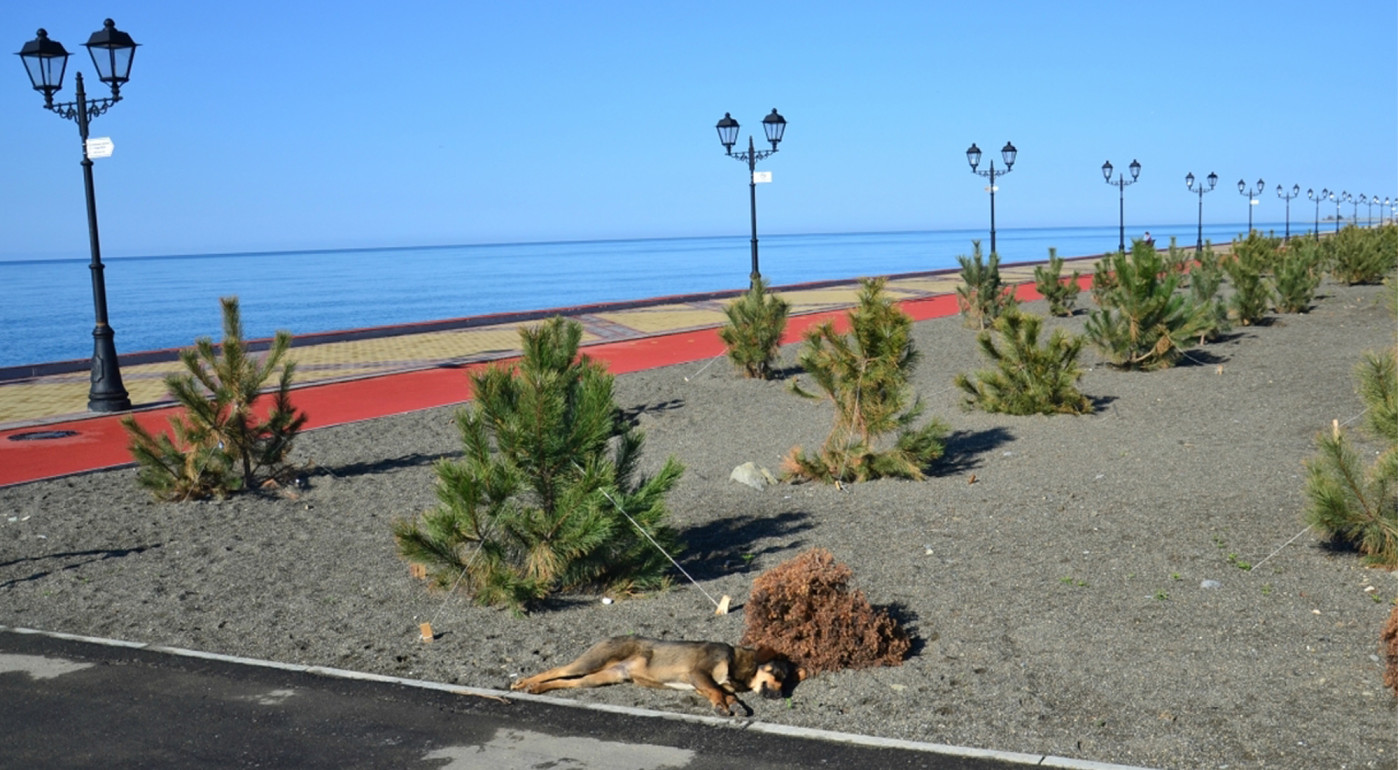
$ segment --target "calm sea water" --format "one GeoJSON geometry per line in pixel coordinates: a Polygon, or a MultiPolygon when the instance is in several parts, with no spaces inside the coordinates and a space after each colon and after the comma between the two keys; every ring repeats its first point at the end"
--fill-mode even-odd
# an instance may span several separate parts
{"type": "MultiPolygon", "coordinates": [[[[239,296],[246,338],[268,337],[281,328],[299,334],[683,294],[746,288],[750,264],[748,236],[722,237],[117,258],[104,259],[109,315],[119,353],[182,347],[202,336],[221,337],[220,296],[239,296]]],[[[68,260],[0,261],[0,367],[90,358],[94,320],[87,254],[68,260]]],[[[774,285],[955,268],[958,255],[971,255],[974,238],[988,248],[988,233],[984,230],[760,236],[760,271],[774,285]]],[[[998,249],[1003,264],[1044,260],[1053,246],[1060,257],[1095,256],[1117,249],[1117,226],[1090,228],[998,229],[998,249]]],[[[1175,235],[1180,246],[1195,246],[1195,225],[1154,225],[1149,228],[1160,247],[1175,235]]],[[[1224,244],[1246,229],[1242,224],[1206,226],[1205,239],[1224,244]]],[[[1283,223],[1256,223],[1257,230],[1283,232],[1283,223]]]]}

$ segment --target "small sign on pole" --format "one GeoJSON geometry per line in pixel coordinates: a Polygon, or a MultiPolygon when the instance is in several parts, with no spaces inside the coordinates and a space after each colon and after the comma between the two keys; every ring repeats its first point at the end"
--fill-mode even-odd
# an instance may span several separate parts
{"type": "Polygon", "coordinates": [[[755,171],[753,174],[753,183],[772,183],[772,171],[755,171]]]}
{"type": "Polygon", "coordinates": [[[87,157],[91,159],[106,158],[111,156],[115,145],[110,137],[99,137],[97,138],[89,138],[85,143],[85,149],[87,157]]]}

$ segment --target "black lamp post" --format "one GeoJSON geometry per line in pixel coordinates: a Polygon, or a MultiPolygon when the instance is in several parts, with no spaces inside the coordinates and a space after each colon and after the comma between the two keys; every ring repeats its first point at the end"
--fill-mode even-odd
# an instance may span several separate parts
{"type": "Polygon", "coordinates": [[[1369,229],[1372,225],[1372,220],[1373,206],[1380,203],[1378,196],[1373,196],[1368,203],[1368,217],[1367,226],[1369,229]]]}
{"type": "Polygon", "coordinates": [[[1017,155],[1017,149],[1008,141],[1001,151],[1006,169],[999,172],[995,167],[994,160],[989,160],[989,165],[987,171],[979,171],[978,167],[982,153],[975,143],[965,153],[973,173],[989,178],[989,184],[987,188],[990,194],[991,213],[990,228],[991,254],[997,254],[996,240],[995,209],[996,176],[1010,173],[1017,155]]]}
{"type": "Polygon", "coordinates": [[[1353,203],[1353,214],[1352,225],[1354,226],[1358,224],[1358,211],[1360,202],[1366,201],[1366,197],[1363,193],[1359,193],[1354,196],[1348,196],[1346,201],[1353,203]]]}
{"type": "Polygon", "coordinates": [[[731,151],[736,142],[740,125],[727,111],[716,125],[719,138],[725,149],[726,155],[747,163],[749,174],[751,221],[751,283],[757,283],[760,279],[756,217],[756,180],[755,163],[777,152],[785,130],[786,120],[774,109],[762,121],[766,137],[772,149],[764,151],[756,151],[752,136],[749,137],[748,151],[736,154],[731,151]]]}
{"type": "Polygon", "coordinates": [[[1107,161],[1100,167],[1107,183],[1118,187],[1120,194],[1120,239],[1118,248],[1120,252],[1125,251],[1124,216],[1124,197],[1123,188],[1136,182],[1140,173],[1141,166],[1135,158],[1129,166],[1131,180],[1125,180],[1120,172],[1117,183],[1112,180],[1113,165],[1107,161]]]}
{"type": "Polygon", "coordinates": [[[1240,179],[1237,186],[1239,193],[1249,198],[1248,221],[1248,234],[1253,232],[1252,221],[1252,214],[1253,208],[1256,204],[1255,196],[1262,192],[1265,185],[1264,180],[1259,179],[1254,188],[1249,188],[1244,180],[1240,179]]]}
{"type": "Polygon", "coordinates": [[[1339,194],[1334,194],[1333,199],[1335,203],[1334,222],[1334,233],[1339,232],[1340,222],[1340,207],[1342,203],[1350,197],[1346,191],[1343,191],[1339,194]]]}
{"type": "Polygon", "coordinates": [[[1314,191],[1310,188],[1307,192],[1307,197],[1311,200],[1315,202],[1315,214],[1314,233],[1315,241],[1320,239],[1319,229],[1320,217],[1320,204],[1322,200],[1329,198],[1330,192],[1324,187],[1319,194],[1315,196],[1314,191]]]}
{"type": "Polygon", "coordinates": [[[1214,190],[1219,177],[1212,171],[1200,186],[1196,184],[1194,175],[1190,172],[1186,177],[1187,190],[1198,194],[1198,237],[1196,245],[1196,253],[1200,253],[1203,246],[1203,197],[1205,193],[1214,190]]]}
{"type": "Polygon", "coordinates": [[[1291,200],[1299,195],[1299,186],[1295,184],[1291,189],[1291,194],[1284,189],[1282,185],[1278,185],[1276,189],[1276,193],[1278,197],[1285,200],[1286,206],[1285,242],[1290,241],[1291,200]]]}
{"type": "Polygon", "coordinates": [[[100,251],[91,158],[88,151],[89,123],[121,99],[119,88],[127,81],[137,45],[129,35],[116,29],[111,19],[105,19],[103,29],[92,34],[85,44],[101,81],[110,85],[112,97],[88,100],[84,88],[82,73],[75,73],[75,102],[55,104],[52,97],[61,87],[69,54],[60,43],[49,39],[44,29],[38,29],[36,39],[26,43],[18,54],[23,61],[34,89],[43,92],[45,108],[64,118],[76,121],[83,146],[82,161],[91,256],[90,266],[96,324],[93,332],[94,348],[88,409],[92,411],[111,412],[131,409],[130,397],[122,384],[112,328],[108,324],[105,285],[100,251]]]}

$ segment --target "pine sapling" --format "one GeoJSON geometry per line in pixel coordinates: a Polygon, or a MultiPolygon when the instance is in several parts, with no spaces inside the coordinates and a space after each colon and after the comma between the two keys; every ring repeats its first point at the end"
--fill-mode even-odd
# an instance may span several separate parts
{"type": "Polygon", "coordinates": [[[1291,239],[1280,255],[1273,276],[1274,310],[1280,313],[1304,313],[1309,310],[1322,278],[1321,262],[1322,252],[1320,244],[1308,238],[1291,239]]]}
{"type": "Polygon", "coordinates": [[[912,342],[912,321],[884,292],[885,279],[862,279],[858,306],[847,314],[851,328],[849,335],[838,334],[833,323],[826,322],[808,332],[798,362],[811,377],[823,395],[817,396],[794,381],[792,388],[800,396],[830,400],[835,408],[834,425],[821,449],[814,454],[796,446],[784,460],[784,470],[791,479],[845,482],[887,477],[921,479],[927,466],[942,455],[946,427],[935,419],[917,427],[923,408],[908,382],[918,357],[912,342]],[[883,446],[882,438],[895,433],[894,446],[883,446]]]}
{"type": "Polygon", "coordinates": [[[766,283],[761,278],[753,282],[748,292],[724,308],[728,323],[718,332],[726,347],[729,359],[750,378],[769,379],[772,375],[772,366],[778,355],[778,351],[787,322],[790,305],[780,297],[769,292],[766,283]]]}
{"type": "Polygon", "coordinates": [[[1383,354],[1367,354],[1356,370],[1359,392],[1366,407],[1366,431],[1383,442],[1384,448],[1369,469],[1364,467],[1359,454],[1338,424],[1317,438],[1318,455],[1306,463],[1307,475],[1305,486],[1309,502],[1304,517],[1307,524],[1319,533],[1355,547],[1369,564],[1395,569],[1397,561],[1397,467],[1396,354],[1393,350],[1383,354]]]}
{"type": "MultiPolygon", "coordinates": [[[[1189,269],[1188,278],[1191,301],[1199,308],[1202,315],[1203,325],[1197,340],[1202,344],[1216,340],[1230,329],[1229,310],[1228,302],[1221,296],[1220,287],[1224,280],[1221,255],[1212,248],[1210,242],[1206,240],[1206,245],[1195,265],[1189,269]]],[[[1169,260],[1173,258],[1171,254],[1177,251],[1174,237],[1169,252],[1169,260]]]]}
{"type": "Polygon", "coordinates": [[[400,555],[425,567],[432,582],[441,587],[459,585],[481,605],[506,605],[519,614],[556,591],[596,586],[624,592],[664,587],[677,538],[666,524],[665,497],[682,474],[682,466],[671,457],[654,477],[636,477],[644,437],[623,420],[613,398],[613,377],[599,364],[577,354],[583,326],[557,317],[534,329],[521,328],[523,356],[517,368],[495,366],[471,375],[474,404],[459,411],[456,419],[464,447],[462,459],[437,463],[439,505],[416,519],[394,521],[393,530],[400,555]]]}
{"type": "Polygon", "coordinates": [[[1034,271],[1035,287],[1039,294],[1047,300],[1052,315],[1063,317],[1073,314],[1073,307],[1080,290],[1079,281],[1080,274],[1076,270],[1066,279],[1062,277],[1064,260],[1056,256],[1056,249],[1052,247],[1049,251],[1049,260],[1046,266],[1036,266],[1034,271]]]}
{"type": "Polygon", "coordinates": [[[1229,304],[1238,322],[1245,326],[1258,324],[1264,317],[1270,305],[1270,291],[1265,278],[1275,265],[1278,249],[1278,240],[1255,231],[1244,239],[1235,241],[1232,245],[1231,253],[1222,261],[1222,267],[1230,279],[1233,289],[1229,304]]]}
{"type": "Polygon", "coordinates": [[[966,325],[979,329],[988,328],[993,320],[1001,313],[1017,306],[1013,288],[1002,283],[999,271],[999,256],[992,252],[984,265],[979,241],[973,240],[973,257],[958,256],[963,284],[956,289],[957,301],[966,325]]]}
{"type": "Polygon", "coordinates": [[[1351,224],[1323,242],[1327,262],[1334,278],[1339,282],[1350,285],[1379,283],[1397,270],[1397,226],[1393,223],[1376,228],[1359,228],[1351,224]]]}
{"type": "Polygon", "coordinates": [[[1085,326],[1086,337],[1106,355],[1113,366],[1125,369],[1150,370],[1173,366],[1188,346],[1194,343],[1208,324],[1204,309],[1184,293],[1178,291],[1185,279],[1180,273],[1168,270],[1160,252],[1138,240],[1130,253],[1119,252],[1105,257],[1096,268],[1096,276],[1105,275],[1099,310],[1091,312],[1085,326]]]}
{"type": "Polygon", "coordinates": [[[997,368],[978,372],[975,380],[962,373],[955,377],[955,384],[968,394],[967,404],[989,412],[1019,415],[1040,414],[1084,414],[1092,411],[1092,403],[1076,387],[1083,373],[1077,362],[1084,338],[1067,334],[1057,328],[1043,347],[1038,342],[1043,320],[1038,316],[1012,311],[997,318],[992,330],[980,333],[977,340],[984,354],[997,368]]]}
{"type": "Polygon", "coordinates": [[[293,337],[279,330],[265,356],[251,356],[243,336],[237,296],[221,298],[224,335],[218,347],[208,338],[198,338],[194,347],[179,352],[185,372],[168,375],[165,381],[169,393],[185,412],[170,419],[173,436],[150,433],[129,416],[121,421],[130,439],[129,448],[138,463],[138,482],[160,499],[181,500],[225,496],[240,489],[253,489],[266,480],[278,481],[290,472],[286,459],[307,417],[292,406],[290,394],[295,368],[294,362],[284,361],[293,337]],[[277,389],[271,393],[272,406],[264,413],[260,403],[265,385],[274,374],[279,374],[277,389]]]}

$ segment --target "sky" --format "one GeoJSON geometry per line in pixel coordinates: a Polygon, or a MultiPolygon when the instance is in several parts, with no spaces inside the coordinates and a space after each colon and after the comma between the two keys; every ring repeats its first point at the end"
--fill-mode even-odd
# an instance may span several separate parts
{"type": "MultiPolygon", "coordinates": [[[[1142,176],[1124,191],[1129,222],[1194,223],[1200,202],[1206,223],[1243,222],[1250,208],[1236,181],[1266,181],[1255,221],[1283,221],[1276,185],[1305,191],[1291,203],[1291,220],[1312,225],[1311,187],[1400,199],[1397,174],[1397,3],[1367,0],[1338,6],[1293,0],[1178,0],[1174,2],[771,2],[408,0],[181,2],[174,0],[66,0],[62,3],[7,3],[0,27],[14,53],[42,27],[73,54],[58,101],[72,100],[74,72],[83,72],[91,97],[106,94],[82,45],[108,15],[140,44],[122,101],[92,123],[92,136],[112,138],[114,155],[93,162],[104,257],[546,241],[748,235],[747,165],[724,156],[714,125],[727,112],[765,149],[761,119],[775,108],[789,121],[779,152],[759,163],[774,179],[757,187],[759,235],[986,228],[987,180],[972,174],[964,154],[973,141],[984,151],[982,169],[1008,140],[1020,150],[1011,174],[997,178],[997,227],[1116,226],[1119,194],[1099,170],[1106,159],[1123,172],[1138,159],[1142,176]],[[1185,188],[1185,174],[1219,174],[1220,185],[1202,199],[1185,188]]],[[[0,79],[0,259],[87,258],[88,244],[77,124],[46,112],[15,55],[0,79]]]]}

